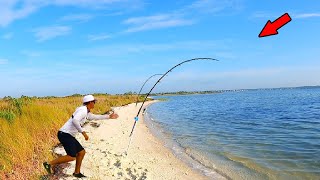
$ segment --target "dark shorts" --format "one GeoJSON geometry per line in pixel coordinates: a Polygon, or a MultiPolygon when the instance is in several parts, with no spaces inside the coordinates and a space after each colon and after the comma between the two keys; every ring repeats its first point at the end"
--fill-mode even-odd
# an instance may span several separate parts
{"type": "Polygon", "coordinates": [[[80,143],[71,135],[70,134],[59,131],[58,132],[58,138],[59,140],[62,144],[67,154],[68,155],[72,157],[76,157],[76,154],[84,149],[80,143]]]}

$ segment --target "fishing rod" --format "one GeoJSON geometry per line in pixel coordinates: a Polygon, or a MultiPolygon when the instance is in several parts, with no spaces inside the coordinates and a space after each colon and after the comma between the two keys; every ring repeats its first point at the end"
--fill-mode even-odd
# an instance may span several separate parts
{"type": "Polygon", "coordinates": [[[144,83],[140,89],[140,90],[138,94],[136,102],[136,106],[137,106],[138,100],[141,92],[146,83],[153,77],[159,75],[164,75],[162,74],[155,74],[151,76],[144,82],[144,83]]]}
{"type": "Polygon", "coordinates": [[[134,119],[135,121],[132,128],[131,132],[129,136],[130,138],[127,149],[125,153],[127,155],[128,150],[130,146],[132,140],[134,129],[136,124],[139,119],[139,117],[138,117],[145,102],[147,98],[158,83],[170,72],[172,72],[172,70],[181,65],[188,62],[199,60],[204,60],[219,61],[219,60],[211,58],[194,58],[192,59],[186,60],[176,65],[170,69],[158,79],[158,80],[150,90],[146,96],[145,97],[144,101],[142,103],[141,107],[140,107],[138,112],[135,118],[134,119]]]}

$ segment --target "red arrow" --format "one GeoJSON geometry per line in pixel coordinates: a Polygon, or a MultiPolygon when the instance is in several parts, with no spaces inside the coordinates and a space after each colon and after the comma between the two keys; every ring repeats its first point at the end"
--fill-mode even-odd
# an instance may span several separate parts
{"type": "Polygon", "coordinates": [[[274,35],[278,34],[277,30],[284,26],[286,24],[290,22],[291,20],[291,18],[288,13],[286,13],[284,14],[273,22],[272,22],[269,20],[266,24],[262,30],[259,35],[260,39],[262,37],[274,35]]]}

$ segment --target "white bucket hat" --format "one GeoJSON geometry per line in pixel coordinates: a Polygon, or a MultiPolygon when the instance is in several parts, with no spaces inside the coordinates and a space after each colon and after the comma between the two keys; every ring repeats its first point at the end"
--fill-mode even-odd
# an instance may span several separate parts
{"type": "Polygon", "coordinates": [[[91,101],[95,101],[95,99],[93,95],[87,95],[83,97],[83,103],[90,102],[91,101]]]}

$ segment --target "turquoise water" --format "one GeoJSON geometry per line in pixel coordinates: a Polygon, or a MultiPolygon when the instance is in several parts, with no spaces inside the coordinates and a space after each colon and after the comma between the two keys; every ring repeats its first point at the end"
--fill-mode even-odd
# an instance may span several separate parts
{"type": "Polygon", "coordinates": [[[157,131],[167,140],[179,145],[181,152],[203,166],[195,169],[208,169],[231,179],[320,179],[320,88],[297,88],[291,89],[254,90],[203,95],[171,96],[166,97],[168,101],[156,103],[150,106],[147,111],[147,115],[155,127],[153,131],[157,131]]]}

